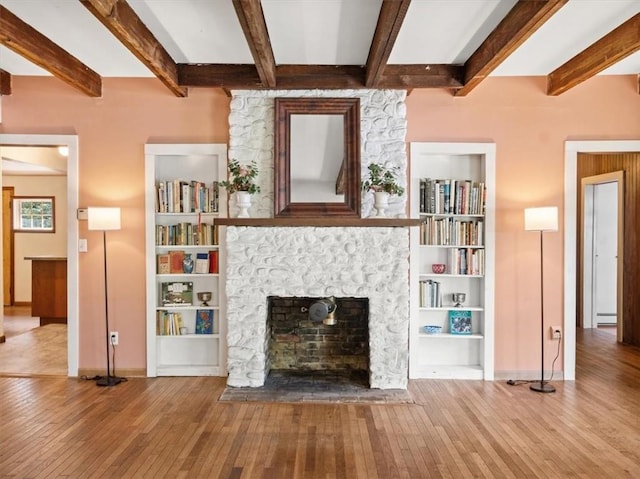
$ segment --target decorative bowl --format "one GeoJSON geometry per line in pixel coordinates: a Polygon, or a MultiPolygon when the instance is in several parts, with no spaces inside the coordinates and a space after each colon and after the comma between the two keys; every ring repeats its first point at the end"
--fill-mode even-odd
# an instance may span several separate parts
{"type": "Polygon", "coordinates": [[[444,273],[446,269],[446,265],[444,264],[439,263],[436,263],[432,264],[432,272],[436,274],[440,274],[444,273]]]}
{"type": "Polygon", "coordinates": [[[424,333],[429,334],[436,334],[441,332],[442,330],[442,326],[438,325],[426,325],[422,328],[424,333]]]}

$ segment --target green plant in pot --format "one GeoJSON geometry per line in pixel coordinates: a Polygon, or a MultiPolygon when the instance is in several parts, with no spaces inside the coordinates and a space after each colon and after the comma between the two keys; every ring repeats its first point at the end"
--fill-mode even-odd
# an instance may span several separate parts
{"type": "Polygon", "coordinates": [[[260,187],[254,182],[258,174],[258,169],[255,160],[248,165],[241,165],[238,160],[233,159],[229,162],[228,166],[229,176],[229,180],[221,181],[220,186],[226,188],[229,194],[235,194],[236,204],[239,210],[238,217],[249,217],[248,210],[251,204],[250,195],[260,192],[260,187]]]}
{"type": "Polygon", "coordinates": [[[361,184],[364,191],[372,191],[375,198],[374,203],[377,213],[377,217],[385,217],[384,211],[388,208],[388,199],[390,195],[396,195],[400,196],[404,193],[405,189],[398,184],[396,176],[396,169],[386,167],[377,163],[373,163],[368,166],[369,174],[368,178],[361,184]]]}

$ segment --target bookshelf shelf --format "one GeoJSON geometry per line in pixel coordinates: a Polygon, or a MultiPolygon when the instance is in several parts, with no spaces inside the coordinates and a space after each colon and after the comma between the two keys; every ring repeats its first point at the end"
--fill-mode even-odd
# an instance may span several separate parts
{"type": "Polygon", "coordinates": [[[223,265],[223,235],[217,222],[225,216],[226,190],[217,187],[217,182],[226,178],[227,147],[223,144],[147,144],[145,148],[145,211],[147,291],[147,375],[151,377],[160,376],[201,376],[226,374],[226,332],[223,265]],[[197,298],[197,292],[212,292],[209,306],[202,306],[197,298]],[[189,256],[194,260],[194,271],[189,273],[182,260],[189,256]],[[167,303],[193,303],[185,306],[162,306],[163,301],[167,303]],[[166,212],[170,208],[181,211],[166,212]],[[204,208],[211,211],[197,211],[204,208]]]}
{"type": "Polygon", "coordinates": [[[421,226],[411,228],[411,281],[409,378],[470,379],[494,380],[493,338],[494,334],[493,315],[494,307],[495,143],[426,143],[419,142],[410,144],[411,180],[410,217],[421,221],[421,226]],[[470,315],[471,334],[450,334],[450,324],[460,325],[450,311],[465,311],[463,323],[466,331],[470,315]],[[453,293],[465,293],[466,298],[462,308],[454,308],[453,293]],[[428,334],[421,329],[426,324],[442,326],[442,333],[428,334]],[[431,272],[432,264],[446,264],[445,273],[438,274],[431,272]]]}

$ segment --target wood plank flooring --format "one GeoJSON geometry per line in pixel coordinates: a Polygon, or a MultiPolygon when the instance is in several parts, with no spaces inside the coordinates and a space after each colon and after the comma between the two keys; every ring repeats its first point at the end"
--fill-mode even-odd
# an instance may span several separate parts
{"type": "Polygon", "coordinates": [[[48,377],[26,378],[0,378],[0,478],[382,478],[640,478],[640,350],[615,344],[610,334],[597,331],[578,332],[577,378],[576,382],[554,382],[558,392],[546,395],[530,391],[527,385],[509,386],[503,381],[412,380],[409,387],[416,404],[333,404],[217,402],[225,386],[223,377],[132,379],[113,388],[99,388],[91,381],[48,377]]]}

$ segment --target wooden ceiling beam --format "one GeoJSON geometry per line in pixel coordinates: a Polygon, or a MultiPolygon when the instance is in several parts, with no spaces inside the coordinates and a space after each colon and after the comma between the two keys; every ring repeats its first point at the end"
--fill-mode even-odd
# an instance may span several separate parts
{"type": "Polygon", "coordinates": [[[482,81],[499,65],[560,9],[569,0],[519,0],[518,2],[465,63],[465,73],[464,86],[455,92],[456,96],[465,96],[471,91],[482,81]]]}
{"type": "Polygon", "coordinates": [[[415,88],[444,88],[456,90],[463,86],[464,71],[464,67],[461,65],[437,64],[433,65],[418,65],[387,65],[382,76],[377,85],[380,88],[395,88],[411,90],[415,88]]]}
{"type": "Polygon", "coordinates": [[[44,69],[73,87],[92,97],[100,97],[102,92],[102,81],[99,75],[72,55],[16,16],[0,4],[0,43],[28,60],[44,69]]]}
{"type": "Polygon", "coordinates": [[[547,94],[554,96],[562,93],[592,77],[640,49],[640,13],[639,13],[594,43],[565,63],[549,74],[547,78],[547,94]]]}
{"type": "Polygon", "coordinates": [[[253,58],[260,79],[264,86],[271,89],[276,88],[276,64],[260,0],[233,0],[233,4],[253,58]]]}
{"type": "MultiPolygon", "coordinates": [[[[327,65],[281,65],[276,68],[276,83],[278,89],[360,89],[367,88],[365,84],[365,70],[362,66],[348,65],[331,66],[327,65]]],[[[218,87],[226,89],[267,89],[262,82],[254,65],[202,64],[178,64],[178,73],[179,83],[186,87],[218,87]]],[[[378,88],[398,89],[429,88],[439,88],[456,89],[462,87],[464,68],[458,65],[387,65],[378,83],[378,88]]]]}
{"type": "Polygon", "coordinates": [[[133,54],[175,95],[179,97],[187,97],[187,90],[178,84],[177,66],[168,53],[125,0],[80,0],[83,5],[133,54]]]}
{"type": "Polygon", "coordinates": [[[0,69],[0,95],[11,95],[11,75],[4,70],[0,69]]]}
{"type": "Polygon", "coordinates": [[[394,45],[410,4],[412,0],[383,0],[375,31],[366,64],[366,74],[365,85],[369,88],[375,88],[382,76],[387,62],[394,45]]]}

